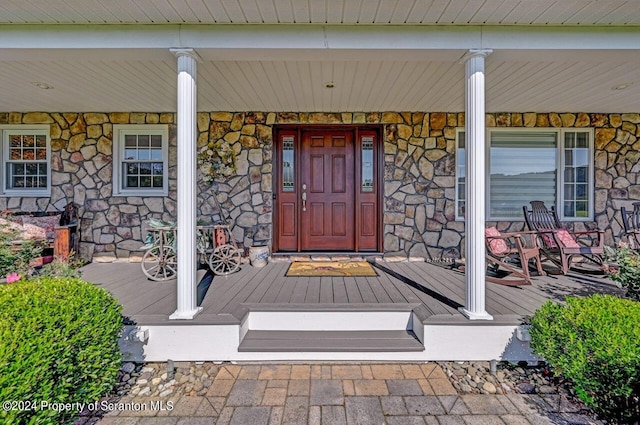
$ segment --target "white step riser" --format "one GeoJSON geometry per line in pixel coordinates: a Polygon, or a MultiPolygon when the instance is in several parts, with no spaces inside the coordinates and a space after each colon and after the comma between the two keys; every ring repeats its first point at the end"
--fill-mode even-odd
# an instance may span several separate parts
{"type": "Polygon", "coordinates": [[[413,330],[412,311],[358,312],[281,312],[250,312],[244,325],[248,325],[247,329],[257,330],[328,331],[388,330],[413,330]]]}

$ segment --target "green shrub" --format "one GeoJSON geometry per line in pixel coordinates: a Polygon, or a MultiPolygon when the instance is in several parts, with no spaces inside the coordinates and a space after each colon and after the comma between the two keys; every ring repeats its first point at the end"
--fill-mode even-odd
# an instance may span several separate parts
{"type": "Polygon", "coordinates": [[[544,357],[556,372],[570,379],[574,384],[577,395],[588,406],[605,418],[626,421],[635,415],[633,405],[626,410],[622,407],[634,397],[640,395],[640,303],[631,300],[618,298],[606,295],[595,295],[587,298],[567,298],[566,305],[560,305],[549,301],[536,312],[531,321],[531,346],[534,352],[544,357]]]}
{"type": "MultiPolygon", "coordinates": [[[[86,403],[95,402],[110,391],[115,383],[121,358],[117,342],[122,328],[121,308],[112,296],[103,289],[76,278],[44,278],[0,285],[0,401],[18,401],[37,402],[62,403],[86,403]]],[[[79,412],[57,412],[51,409],[0,411],[0,424],[57,424],[69,419],[79,412]]]]}
{"type": "Polygon", "coordinates": [[[640,254],[636,251],[630,248],[625,244],[620,244],[620,246],[614,249],[609,247],[605,247],[605,257],[607,262],[612,263],[608,270],[610,278],[620,286],[627,290],[626,296],[640,302],[640,254]]]}
{"type": "Polygon", "coordinates": [[[43,265],[37,273],[38,277],[53,277],[76,278],[80,278],[82,273],[80,268],[84,265],[84,261],[75,258],[75,254],[71,253],[68,258],[56,258],[50,263],[43,265]]]}

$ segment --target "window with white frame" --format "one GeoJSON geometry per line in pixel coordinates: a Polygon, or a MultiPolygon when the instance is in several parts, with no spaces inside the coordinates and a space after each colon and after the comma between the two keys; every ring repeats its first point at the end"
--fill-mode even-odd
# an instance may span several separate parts
{"type": "Polygon", "coordinates": [[[51,156],[50,146],[49,125],[43,125],[28,126],[22,125],[6,125],[0,127],[0,132],[2,140],[1,160],[2,164],[1,186],[2,194],[8,196],[50,196],[51,180],[50,160],[51,156]]]}
{"type": "MultiPolygon", "coordinates": [[[[487,168],[486,195],[487,215],[488,220],[523,220],[522,207],[534,200],[543,200],[548,207],[555,206],[561,219],[570,220],[592,220],[593,213],[593,131],[589,129],[557,128],[489,128],[486,136],[487,168]]],[[[465,210],[465,160],[465,134],[463,129],[457,129],[456,167],[456,218],[463,219],[465,210]]]]}
{"type": "Polygon", "coordinates": [[[114,195],[166,196],[168,192],[168,129],[166,125],[114,125],[113,129],[114,139],[114,145],[113,189],[114,195]]]}

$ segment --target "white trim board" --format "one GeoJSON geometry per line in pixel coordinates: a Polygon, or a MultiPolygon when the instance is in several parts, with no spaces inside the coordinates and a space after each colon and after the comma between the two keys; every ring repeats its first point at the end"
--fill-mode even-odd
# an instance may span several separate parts
{"type": "Polygon", "coordinates": [[[382,361],[479,361],[483,360],[536,361],[540,359],[531,353],[528,342],[522,342],[516,337],[518,325],[500,325],[490,324],[486,326],[476,324],[472,326],[450,325],[424,325],[425,352],[237,352],[240,341],[240,325],[148,326],[140,326],[139,330],[148,330],[149,339],[146,345],[134,347],[129,343],[126,349],[129,354],[125,358],[132,361],[165,361],[169,359],[176,361],[382,361]]]}
{"type": "MultiPolygon", "coordinates": [[[[640,44],[640,27],[547,27],[491,26],[385,25],[310,25],[290,24],[268,25],[166,25],[18,25],[0,26],[0,49],[103,49],[107,50],[130,49],[150,49],[181,48],[260,51],[265,49],[308,50],[374,50],[388,52],[395,50],[466,50],[479,48],[529,50],[586,50],[592,54],[597,50],[622,50],[637,51],[640,44]]],[[[202,59],[214,59],[205,55],[202,59]]]]}

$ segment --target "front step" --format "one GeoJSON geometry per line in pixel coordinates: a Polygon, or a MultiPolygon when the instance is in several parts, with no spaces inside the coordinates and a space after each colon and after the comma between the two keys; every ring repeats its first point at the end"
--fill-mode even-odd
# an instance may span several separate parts
{"type": "Polygon", "coordinates": [[[424,346],[411,330],[383,330],[333,331],[287,331],[265,330],[248,330],[239,346],[238,351],[243,352],[410,352],[424,351],[424,346]]]}
{"type": "Polygon", "coordinates": [[[338,305],[319,305],[245,305],[245,314],[241,322],[239,351],[243,352],[405,352],[424,351],[424,329],[421,321],[413,310],[419,306],[414,304],[338,305]]]}

